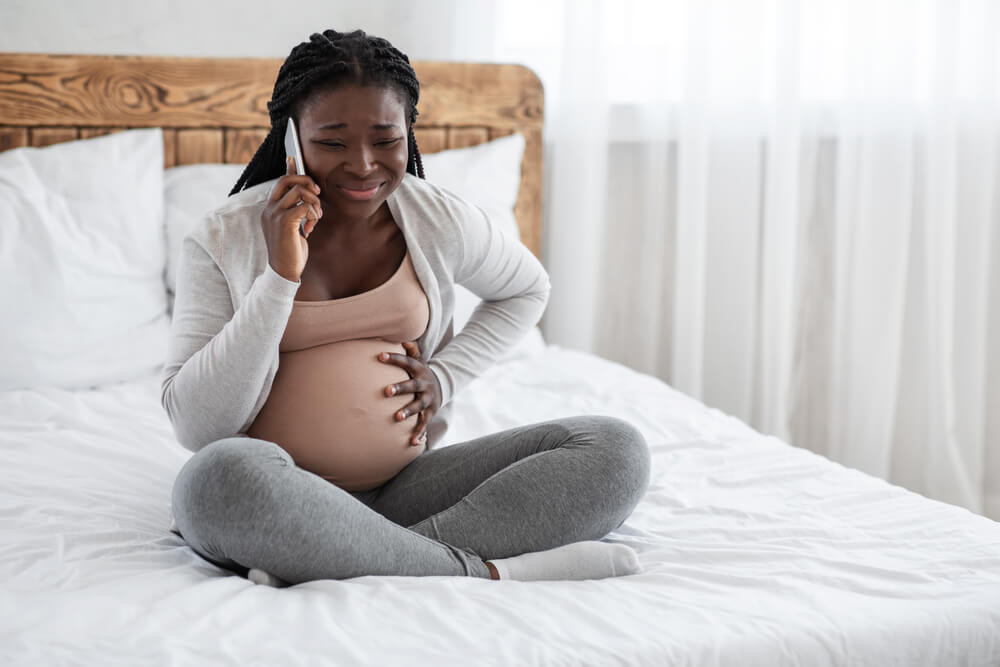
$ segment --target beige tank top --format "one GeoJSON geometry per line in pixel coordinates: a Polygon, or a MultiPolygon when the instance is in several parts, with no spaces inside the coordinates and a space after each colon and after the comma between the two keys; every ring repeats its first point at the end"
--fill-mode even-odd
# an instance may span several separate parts
{"type": "Polygon", "coordinates": [[[430,307],[407,254],[393,275],[384,284],[355,296],[323,301],[295,301],[279,346],[279,365],[270,393],[248,432],[250,436],[277,443],[291,455],[296,464],[349,491],[369,490],[386,482],[426,449],[426,445],[410,446],[408,442],[417,422],[415,414],[398,423],[393,415],[413,399],[413,393],[385,397],[385,386],[410,379],[402,367],[377,360],[377,355],[384,351],[406,354],[401,342],[419,339],[427,327],[430,307]]]}

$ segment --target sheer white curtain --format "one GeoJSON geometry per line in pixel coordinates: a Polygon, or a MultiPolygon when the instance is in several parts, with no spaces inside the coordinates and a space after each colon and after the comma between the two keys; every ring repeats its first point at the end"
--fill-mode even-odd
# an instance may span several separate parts
{"type": "Polygon", "coordinates": [[[600,354],[654,375],[757,428],[918,492],[1000,518],[1000,139],[999,10],[992,0],[858,0],[824,3],[772,0],[576,1],[474,3],[490,16],[489,52],[462,54],[528,63],[541,73],[547,93],[545,250],[554,290],[543,327],[550,342],[600,354]]]}

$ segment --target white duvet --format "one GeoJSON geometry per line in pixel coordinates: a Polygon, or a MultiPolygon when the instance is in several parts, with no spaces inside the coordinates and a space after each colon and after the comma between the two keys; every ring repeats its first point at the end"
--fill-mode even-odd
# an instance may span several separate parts
{"type": "Polygon", "coordinates": [[[87,392],[13,391],[0,393],[0,527],[0,665],[370,664],[651,665],[1000,665],[1000,524],[959,508],[927,499],[756,432],[651,378],[602,359],[549,346],[496,366],[455,399],[456,416],[447,442],[529,422],[582,413],[621,416],[642,429],[653,455],[651,488],[630,519],[606,538],[638,549],[645,571],[642,575],[586,582],[500,582],[458,577],[379,577],[318,581],[281,590],[255,585],[205,562],[168,530],[172,479],[190,453],[178,446],[159,403],[159,377],[87,392]]]}

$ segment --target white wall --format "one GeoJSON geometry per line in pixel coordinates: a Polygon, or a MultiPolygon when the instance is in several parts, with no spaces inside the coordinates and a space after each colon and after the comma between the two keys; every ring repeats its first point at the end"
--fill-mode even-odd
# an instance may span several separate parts
{"type": "Polygon", "coordinates": [[[330,28],[341,31],[357,28],[387,39],[414,60],[481,59],[490,52],[490,29],[481,18],[482,9],[493,4],[487,0],[467,0],[458,4],[449,0],[245,0],[240,2],[221,0],[0,0],[0,51],[53,53],[257,57],[286,57],[294,45],[308,39],[309,34],[330,28]],[[481,17],[478,21],[468,20],[472,12],[481,17]]]}

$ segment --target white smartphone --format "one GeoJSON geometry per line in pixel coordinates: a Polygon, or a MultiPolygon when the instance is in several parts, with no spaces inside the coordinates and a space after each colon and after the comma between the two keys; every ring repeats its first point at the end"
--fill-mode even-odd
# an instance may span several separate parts
{"type": "MultiPolygon", "coordinates": [[[[286,153],[286,160],[289,155],[294,158],[296,174],[301,175],[305,175],[304,161],[296,127],[293,119],[290,116],[287,121],[286,131],[284,139],[284,145],[286,153]]],[[[300,234],[305,238],[305,232],[304,230],[307,218],[304,217],[300,222],[300,234]]],[[[299,206],[303,203],[299,201],[299,206]]]]}
{"type": "Polygon", "coordinates": [[[296,173],[299,175],[305,175],[304,162],[296,126],[293,119],[289,117],[287,123],[286,131],[284,139],[284,144],[286,155],[294,158],[296,173]]]}

